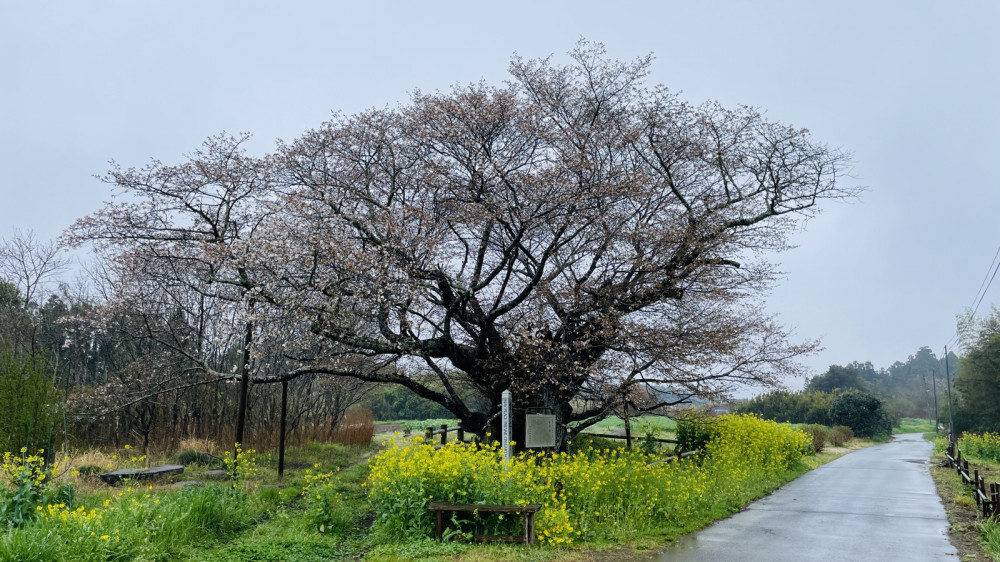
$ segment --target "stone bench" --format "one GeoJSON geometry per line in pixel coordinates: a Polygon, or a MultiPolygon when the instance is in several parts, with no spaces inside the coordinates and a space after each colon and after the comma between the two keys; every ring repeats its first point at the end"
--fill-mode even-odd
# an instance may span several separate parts
{"type": "Polygon", "coordinates": [[[185,467],[181,465],[166,465],[144,469],[137,468],[127,469],[122,469],[101,474],[100,477],[107,485],[115,485],[126,479],[131,481],[140,480],[147,480],[170,476],[183,473],[185,467]]]}
{"type": "Polygon", "coordinates": [[[541,508],[541,504],[531,504],[523,506],[498,504],[460,504],[444,502],[433,502],[428,505],[428,509],[436,512],[436,523],[435,530],[437,540],[443,540],[444,522],[444,513],[448,512],[485,513],[511,513],[523,515],[524,525],[524,538],[516,536],[494,536],[480,535],[474,536],[475,540],[484,541],[520,542],[529,545],[535,544],[535,527],[534,516],[541,508]]]}

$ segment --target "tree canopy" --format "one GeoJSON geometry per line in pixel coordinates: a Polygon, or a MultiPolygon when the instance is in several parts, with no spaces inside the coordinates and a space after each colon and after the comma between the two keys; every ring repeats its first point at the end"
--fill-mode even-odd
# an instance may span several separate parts
{"type": "MultiPolygon", "coordinates": [[[[168,304],[158,314],[189,311],[208,294],[230,322],[207,330],[250,345],[254,338],[276,339],[297,365],[281,376],[320,372],[403,386],[445,407],[474,432],[496,431],[501,391],[512,389],[517,409],[544,408],[557,415],[559,442],[611,412],[637,386],[656,385],[679,399],[725,393],[738,384],[777,385],[782,375],[800,373],[795,358],[815,348],[815,342],[790,343],[788,331],[761,311],[761,300],[777,276],[768,256],[786,248],[788,234],[826,200],[852,197],[857,190],[842,183],[848,156],[811,139],[808,131],[773,122],[751,107],[728,109],[712,102],[692,107],[662,86],[645,87],[650,57],[627,63],[607,59],[602,47],[583,42],[571,53],[573,63],[560,67],[549,60],[511,61],[511,82],[501,87],[473,83],[447,93],[415,94],[408,105],[335,118],[260,159],[245,155],[241,138],[215,136],[184,165],[112,170],[107,179],[128,197],[77,223],[68,236],[74,242],[97,241],[122,279],[118,292],[168,304]]],[[[203,369],[211,369],[194,346],[187,356],[203,369]]]]}

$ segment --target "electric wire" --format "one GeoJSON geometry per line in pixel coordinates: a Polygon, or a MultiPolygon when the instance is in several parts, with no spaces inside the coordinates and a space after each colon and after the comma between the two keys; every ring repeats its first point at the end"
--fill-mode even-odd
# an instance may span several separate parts
{"type": "MultiPolygon", "coordinates": [[[[970,307],[972,311],[968,318],[970,322],[974,319],[983,300],[988,292],[1000,269],[1000,245],[998,248],[989,266],[977,292],[973,299],[970,307]]],[[[960,336],[957,329],[945,347],[948,348],[960,343],[960,336]]]]}
{"type": "Polygon", "coordinates": [[[974,304],[978,298],[981,303],[981,294],[986,292],[983,290],[987,283],[987,279],[990,278],[990,271],[994,270],[994,277],[996,273],[994,267],[996,265],[998,257],[1000,257],[1000,248],[999,246],[990,265],[987,269],[986,274],[976,294],[973,299],[974,304]]]}

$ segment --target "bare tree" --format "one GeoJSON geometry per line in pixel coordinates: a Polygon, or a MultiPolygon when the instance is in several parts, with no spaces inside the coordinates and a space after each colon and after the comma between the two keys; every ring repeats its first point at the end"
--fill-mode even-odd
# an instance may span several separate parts
{"type": "MultiPolygon", "coordinates": [[[[242,147],[248,136],[219,135],[210,139],[182,165],[167,166],[155,161],[140,169],[114,167],[103,179],[132,196],[132,203],[109,204],[95,215],[78,220],[65,234],[66,243],[76,246],[92,242],[100,258],[93,272],[103,278],[98,285],[107,297],[103,316],[113,320],[128,318],[133,336],[152,342],[171,353],[140,357],[146,373],[131,368],[111,391],[120,397],[119,405],[138,404],[152,396],[180,388],[234,379],[240,383],[236,422],[236,442],[244,442],[250,384],[279,382],[314,372],[301,368],[300,357],[316,358],[316,347],[327,348],[331,345],[314,339],[301,322],[273,305],[274,295],[262,290],[257,278],[262,274],[255,252],[261,233],[275,230],[262,228],[273,218],[273,199],[279,192],[272,187],[270,160],[248,157],[242,147]],[[295,344],[295,337],[304,332],[304,344],[295,344]]],[[[327,350],[321,354],[328,366],[332,354],[327,350]]],[[[353,393],[344,404],[356,402],[353,393]]],[[[357,385],[344,385],[354,393],[357,385]]]]}
{"type": "Polygon", "coordinates": [[[31,230],[21,231],[15,228],[10,238],[0,241],[0,276],[15,284],[22,293],[24,306],[39,305],[42,299],[40,293],[44,290],[45,284],[64,271],[68,265],[68,260],[60,254],[59,247],[53,242],[44,242],[37,239],[31,230]]]}

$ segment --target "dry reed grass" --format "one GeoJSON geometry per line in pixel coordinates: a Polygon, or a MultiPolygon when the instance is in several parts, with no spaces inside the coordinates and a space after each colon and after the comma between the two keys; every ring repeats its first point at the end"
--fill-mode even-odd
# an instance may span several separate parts
{"type": "Polygon", "coordinates": [[[357,409],[348,411],[342,420],[334,429],[332,439],[335,442],[347,445],[366,445],[370,444],[373,436],[375,427],[373,413],[368,410],[357,409]]]}
{"type": "Polygon", "coordinates": [[[207,438],[189,437],[180,440],[177,449],[179,452],[188,451],[205,452],[217,456],[222,450],[214,440],[207,438]]]}

